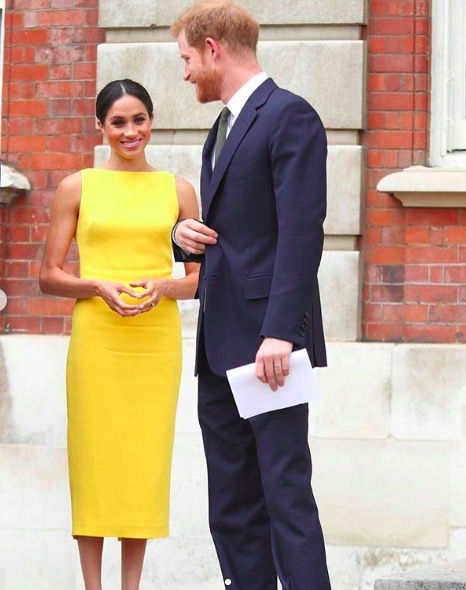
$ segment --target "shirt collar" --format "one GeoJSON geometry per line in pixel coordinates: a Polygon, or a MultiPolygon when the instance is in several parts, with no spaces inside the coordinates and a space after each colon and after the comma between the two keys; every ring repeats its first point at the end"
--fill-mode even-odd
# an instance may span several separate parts
{"type": "Polygon", "coordinates": [[[254,92],[268,77],[265,72],[260,72],[254,76],[247,82],[234,94],[226,105],[235,119],[237,118],[247,101],[254,92]]]}

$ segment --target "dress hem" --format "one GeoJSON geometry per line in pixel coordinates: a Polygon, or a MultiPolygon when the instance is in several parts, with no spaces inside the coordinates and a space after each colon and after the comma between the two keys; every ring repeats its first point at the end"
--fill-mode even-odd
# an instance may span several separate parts
{"type": "Polygon", "coordinates": [[[169,536],[169,530],[167,526],[150,528],[136,527],[125,527],[86,525],[78,525],[72,528],[72,534],[73,538],[82,536],[89,537],[113,537],[121,539],[127,538],[140,539],[161,538],[169,536]]]}

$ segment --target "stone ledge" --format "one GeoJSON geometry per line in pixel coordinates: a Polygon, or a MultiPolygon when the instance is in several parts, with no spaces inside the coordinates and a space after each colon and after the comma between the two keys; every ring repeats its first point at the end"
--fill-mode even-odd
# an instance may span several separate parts
{"type": "Polygon", "coordinates": [[[377,191],[393,194],[406,207],[466,207],[466,169],[431,168],[420,166],[413,166],[402,171],[387,175],[378,182],[377,191]]]}
{"type": "Polygon", "coordinates": [[[1,180],[0,203],[9,204],[18,196],[26,192],[32,188],[28,178],[16,170],[10,165],[1,164],[1,175],[0,173],[1,180]]]}
{"type": "Polygon", "coordinates": [[[429,569],[383,577],[375,582],[374,590],[465,590],[466,586],[466,560],[460,560],[444,565],[440,565],[429,569]]]}

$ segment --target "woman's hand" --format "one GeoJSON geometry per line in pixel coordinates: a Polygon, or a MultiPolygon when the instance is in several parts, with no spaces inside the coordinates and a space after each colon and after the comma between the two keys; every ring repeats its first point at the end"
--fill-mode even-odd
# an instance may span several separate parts
{"type": "Polygon", "coordinates": [[[130,286],[135,288],[139,287],[145,290],[144,292],[139,292],[136,296],[140,299],[146,299],[138,307],[140,313],[149,311],[158,304],[160,300],[167,293],[168,279],[142,279],[138,281],[130,283],[130,286]]]}
{"type": "Polygon", "coordinates": [[[144,294],[139,294],[123,284],[110,281],[99,280],[97,286],[98,295],[104,300],[111,309],[123,317],[127,317],[139,315],[141,311],[139,304],[126,304],[121,297],[121,293],[125,293],[136,299],[140,299],[144,294]]]}

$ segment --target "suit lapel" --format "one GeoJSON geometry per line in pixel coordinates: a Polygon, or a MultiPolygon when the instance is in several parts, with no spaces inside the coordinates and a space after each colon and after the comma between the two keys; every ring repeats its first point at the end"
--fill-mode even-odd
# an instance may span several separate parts
{"type": "Polygon", "coordinates": [[[209,134],[203,150],[202,183],[203,192],[202,197],[203,218],[206,220],[210,206],[225,173],[238,147],[250,128],[257,115],[258,108],[264,104],[273,90],[277,87],[273,80],[269,78],[252,94],[241,111],[230,132],[221,152],[218,160],[215,165],[213,172],[211,172],[211,150],[213,146],[216,135],[218,124],[218,119],[209,134]],[[210,176],[210,183],[208,179],[210,176]]]}

